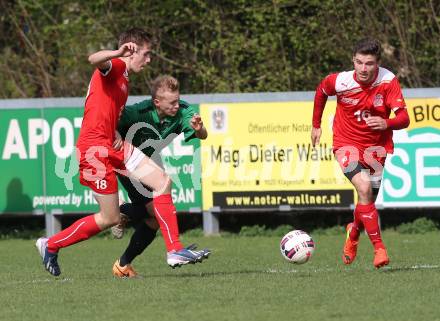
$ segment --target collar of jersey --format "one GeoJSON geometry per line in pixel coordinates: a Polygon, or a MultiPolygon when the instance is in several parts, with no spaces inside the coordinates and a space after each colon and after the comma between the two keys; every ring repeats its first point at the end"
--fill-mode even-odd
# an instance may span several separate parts
{"type": "MultiPolygon", "coordinates": [[[[153,110],[154,110],[152,114],[153,121],[157,124],[161,124],[161,120],[158,114],[158,112],[156,106],[152,103],[153,110]]],[[[162,121],[162,123],[167,123],[171,122],[174,117],[166,116],[162,121]]]]}
{"type": "MultiPolygon", "coordinates": [[[[158,114],[157,109],[152,100],[150,99],[147,103],[147,108],[152,110],[152,118],[155,124],[160,124],[161,122],[161,120],[158,114]]],[[[180,109],[179,111],[176,115],[176,116],[166,116],[163,120],[163,122],[170,123],[168,122],[172,122],[172,120],[180,113],[180,109]]]]}

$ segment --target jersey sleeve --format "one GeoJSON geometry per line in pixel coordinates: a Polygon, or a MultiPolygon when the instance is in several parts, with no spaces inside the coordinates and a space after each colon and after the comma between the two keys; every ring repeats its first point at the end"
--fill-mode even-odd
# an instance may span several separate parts
{"type": "Polygon", "coordinates": [[[312,123],[314,128],[320,128],[322,116],[324,111],[325,105],[327,101],[328,96],[332,96],[336,94],[335,86],[336,82],[337,74],[331,74],[324,78],[321,82],[316,89],[315,93],[314,104],[313,116],[312,123]]]}
{"type": "Polygon", "coordinates": [[[122,60],[116,58],[109,60],[110,64],[110,68],[106,70],[100,70],[100,75],[105,79],[115,79],[119,77],[124,73],[126,69],[126,65],[125,64],[122,60]]]}
{"type": "Polygon", "coordinates": [[[395,76],[395,78],[393,78],[389,85],[388,90],[386,97],[386,104],[385,102],[386,107],[394,111],[395,113],[398,109],[405,108],[406,108],[406,104],[404,100],[400,85],[398,80],[395,76]]]}
{"type": "Polygon", "coordinates": [[[395,130],[399,130],[408,127],[410,123],[410,119],[408,114],[406,108],[399,108],[393,113],[395,113],[395,117],[390,119],[386,119],[387,127],[390,129],[395,130]]]}
{"type": "Polygon", "coordinates": [[[183,104],[184,108],[182,108],[182,112],[181,127],[182,131],[184,134],[184,138],[185,142],[187,142],[194,138],[196,138],[194,129],[191,126],[190,122],[195,112],[192,106],[185,102],[181,101],[180,103],[183,104]]]}

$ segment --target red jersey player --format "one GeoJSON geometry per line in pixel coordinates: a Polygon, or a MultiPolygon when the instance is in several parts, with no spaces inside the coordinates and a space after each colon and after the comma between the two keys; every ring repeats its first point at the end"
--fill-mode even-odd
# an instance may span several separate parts
{"type": "Polygon", "coordinates": [[[91,188],[99,205],[99,212],[80,219],[67,228],[49,238],[39,238],[36,243],[46,270],[54,276],[60,275],[61,271],[58,262],[58,253],[60,249],[84,240],[118,223],[120,218],[117,181],[115,171],[117,170],[151,188],[153,192],[153,207],[158,218],[167,249],[167,263],[172,266],[201,261],[203,253],[186,249],[180,244],[175,208],[171,199],[171,181],[164,171],[138,149],[127,143],[121,148],[116,148],[115,135],[118,121],[128,96],[128,73],[141,71],[150,61],[150,52],[151,41],[149,35],[141,29],[133,28],[121,34],[119,38],[119,50],[102,50],[89,56],[89,62],[97,68],[92,77],[86,99],[83,121],[77,144],[81,184],[91,188]]]}
{"type": "Polygon", "coordinates": [[[409,125],[409,118],[399,83],[395,75],[388,70],[379,66],[381,51],[380,43],[373,39],[363,39],[354,46],[353,53],[354,70],[332,74],[326,77],[317,87],[314,102],[313,123],[311,137],[313,146],[319,143],[321,132],[320,124],[327,97],[336,95],[337,101],[336,113],[333,123],[333,149],[337,160],[345,175],[351,182],[357,191],[358,201],[355,208],[353,222],[347,225],[347,236],[343,251],[343,263],[350,264],[355,260],[361,228],[365,229],[374,247],[375,253],[373,264],[377,269],[390,263],[386,249],[381,238],[378,214],[374,203],[380,186],[386,155],[393,152],[392,131],[405,128],[409,125]],[[389,118],[391,110],[395,113],[395,118],[389,118]]]}

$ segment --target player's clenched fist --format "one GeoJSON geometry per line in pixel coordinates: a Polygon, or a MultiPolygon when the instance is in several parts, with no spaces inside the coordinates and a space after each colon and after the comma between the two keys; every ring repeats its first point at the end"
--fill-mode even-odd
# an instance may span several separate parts
{"type": "Polygon", "coordinates": [[[135,43],[131,42],[129,42],[124,44],[118,49],[119,53],[119,56],[122,57],[128,57],[132,55],[133,55],[133,53],[137,52],[138,48],[138,47],[135,43]]]}

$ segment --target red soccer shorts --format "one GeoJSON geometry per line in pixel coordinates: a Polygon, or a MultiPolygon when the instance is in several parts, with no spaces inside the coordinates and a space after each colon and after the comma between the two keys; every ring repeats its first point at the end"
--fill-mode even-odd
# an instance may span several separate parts
{"type": "Polygon", "coordinates": [[[128,170],[133,171],[145,156],[141,151],[130,144],[124,142],[123,148],[119,150],[106,146],[90,146],[86,148],[82,147],[77,149],[77,157],[79,161],[80,183],[91,188],[96,194],[112,194],[118,192],[118,185],[115,171],[122,174],[126,175],[128,170]]]}
{"type": "Polygon", "coordinates": [[[335,156],[345,176],[350,180],[358,173],[365,170],[373,177],[377,177],[380,183],[386,158],[386,150],[382,147],[377,147],[359,148],[352,146],[345,146],[334,150],[335,156]]]}

